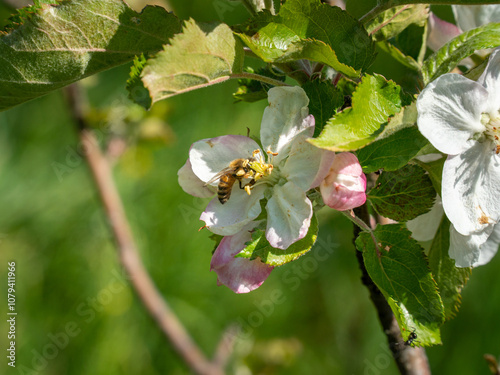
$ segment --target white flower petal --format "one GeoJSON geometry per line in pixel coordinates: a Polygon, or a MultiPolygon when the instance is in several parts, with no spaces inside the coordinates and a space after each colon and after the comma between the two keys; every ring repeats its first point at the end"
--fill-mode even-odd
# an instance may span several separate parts
{"type": "Polygon", "coordinates": [[[488,238],[488,239],[480,248],[480,254],[479,259],[472,266],[477,266],[484,265],[490,261],[494,256],[497,252],[499,247],[500,241],[500,225],[496,225],[492,233],[488,238]]]}
{"type": "MultiPolygon", "coordinates": [[[[308,106],[309,100],[303,89],[297,86],[292,87],[275,87],[270,89],[268,93],[269,106],[265,108],[261,126],[261,141],[265,152],[269,148],[274,152],[278,152],[278,156],[277,163],[283,156],[280,154],[288,154],[286,150],[289,146],[294,137],[307,128],[311,126],[311,117],[304,121],[308,116],[308,106]]],[[[315,126],[313,121],[312,126],[315,126]]]]}
{"type": "Polygon", "coordinates": [[[335,152],[326,150],[324,150],[319,168],[315,178],[314,179],[309,188],[315,188],[319,186],[329,173],[333,162],[334,162],[335,156],[335,152]]]}
{"type": "Polygon", "coordinates": [[[481,122],[481,115],[489,94],[483,86],[458,74],[445,74],[433,81],[422,91],[417,100],[418,119],[417,121],[419,130],[439,151],[453,155],[461,153],[470,146],[469,140],[475,133],[484,131],[484,126],[481,122]]]}
{"type": "Polygon", "coordinates": [[[204,185],[206,184],[196,176],[192,170],[191,164],[188,158],[184,166],[179,169],[178,174],[178,182],[182,189],[187,193],[196,197],[205,198],[212,197],[215,193],[214,189],[204,185]]]}
{"type": "Polygon", "coordinates": [[[193,172],[202,181],[206,182],[213,178],[218,173],[229,166],[230,161],[240,158],[247,158],[251,157],[254,150],[260,149],[257,143],[253,140],[245,136],[237,135],[227,135],[214,138],[201,140],[194,143],[191,147],[189,154],[189,159],[192,165],[193,172]]]}
{"type": "Polygon", "coordinates": [[[415,240],[420,241],[427,241],[432,240],[435,236],[438,229],[443,216],[444,212],[441,199],[438,195],[432,208],[429,212],[419,216],[416,218],[407,222],[407,228],[412,232],[412,236],[415,240]]]}
{"type": "Polygon", "coordinates": [[[266,233],[266,238],[273,247],[281,249],[286,249],[292,244],[306,236],[309,228],[312,215],[312,204],[302,189],[291,182],[287,182],[284,186],[274,186],[273,193],[266,206],[268,215],[268,219],[266,233]]]}
{"type": "Polygon", "coordinates": [[[493,151],[492,142],[488,141],[483,143],[475,142],[471,148],[462,154],[454,156],[449,156],[444,165],[442,183],[442,194],[444,211],[459,233],[465,235],[482,230],[487,226],[496,224],[500,217],[500,201],[499,197],[500,183],[500,156],[493,151]]]}
{"type": "Polygon", "coordinates": [[[485,87],[488,92],[488,98],[487,105],[484,111],[494,113],[500,110],[500,50],[498,47],[490,56],[487,66],[484,72],[479,78],[477,82],[485,87]]]}
{"type": "Polygon", "coordinates": [[[319,171],[324,150],[317,148],[307,141],[312,134],[307,130],[300,134],[293,140],[288,158],[281,170],[281,174],[283,177],[299,186],[303,191],[307,191],[311,186],[319,171]]]}
{"type": "Polygon", "coordinates": [[[205,210],[201,215],[200,220],[204,221],[208,229],[213,233],[225,236],[233,235],[240,231],[243,227],[258,216],[261,211],[260,201],[263,197],[266,186],[263,185],[254,187],[250,196],[244,190],[239,189],[237,181],[234,187],[229,200],[224,205],[219,202],[218,198],[212,199],[205,210]]]}
{"type": "Polygon", "coordinates": [[[450,243],[449,254],[450,258],[454,259],[457,267],[470,267],[477,263],[480,257],[480,246],[486,242],[489,236],[488,231],[483,231],[465,236],[456,231],[452,224],[450,227],[450,243]]]}
{"type": "Polygon", "coordinates": [[[458,26],[464,31],[468,31],[491,22],[500,22],[500,5],[452,5],[453,12],[458,26]]]}
{"type": "Polygon", "coordinates": [[[427,45],[431,50],[436,51],[446,44],[452,39],[462,33],[460,29],[456,26],[439,18],[435,14],[431,12],[428,19],[428,24],[429,30],[427,40],[427,45]]]}

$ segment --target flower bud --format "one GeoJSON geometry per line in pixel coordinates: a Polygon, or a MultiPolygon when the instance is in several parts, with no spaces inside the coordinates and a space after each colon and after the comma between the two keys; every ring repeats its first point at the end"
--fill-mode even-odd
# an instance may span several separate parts
{"type": "Polygon", "coordinates": [[[320,190],[325,204],[332,208],[340,211],[349,210],[364,204],[366,200],[366,176],[363,174],[361,166],[356,156],[351,153],[344,152],[336,154],[328,174],[320,185],[320,190]]]}

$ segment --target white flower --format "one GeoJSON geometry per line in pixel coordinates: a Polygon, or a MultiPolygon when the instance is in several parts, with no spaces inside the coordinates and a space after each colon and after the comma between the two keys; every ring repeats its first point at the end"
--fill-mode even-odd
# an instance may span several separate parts
{"type": "Polygon", "coordinates": [[[239,232],[261,214],[261,199],[266,198],[267,223],[266,237],[273,248],[286,249],[295,242],[305,237],[308,231],[313,211],[311,202],[305,193],[310,189],[318,186],[328,171],[329,164],[322,159],[330,159],[332,153],[318,149],[307,142],[314,132],[314,117],[308,114],[309,99],[300,87],[275,87],[268,91],[269,106],[265,109],[261,127],[261,140],[263,151],[253,139],[244,136],[230,135],[195,142],[190,149],[188,162],[179,172],[179,182],[185,191],[196,196],[208,195],[206,183],[216,189],[219,182],[215,176],[233,161],[240,158],[253,160],[249,166],[254,174],[258,171],[263,172],[256,177],[243,179],[242,186],[249,184],[246,189],[240,189],[238,180],[233,186],[229,200],[222,205],[218,198],[213,198],[199,218],[205,222],[207,228],[214,233],[225,236],[232,236],[239,232]]]}
{"type": "Polygon", "coordinates": [[[423,135],[440,151],[449,155],[444,165],[442,181],[442,197],[444,211],[458,233],[464,236],[474,236],[469,238],[469,256],[464,256],[463,251],[450,250],[450,255],[454,257],[458,266],[469,266],[476,263],[483,258],[482,253],[485,249],[486,243],[492,241],[497,237],[492,237],[500,217],[500,98],[500,49],[496,49],[492,54],[485,70],[476,83],[458,74],[445,74],[429,84],[422,92],[417,100],[418,118],[418,126],[423,135]]]}

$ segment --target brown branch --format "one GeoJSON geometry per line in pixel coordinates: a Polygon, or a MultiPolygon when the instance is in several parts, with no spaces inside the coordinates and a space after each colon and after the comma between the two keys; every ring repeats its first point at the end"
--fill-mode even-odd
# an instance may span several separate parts
{"type": "MultiPolygon", "coordinates": [[[[430,368],[424,348],[417,347],[413,347],[406,345],[402,337],[398,323],[389,305],[381,292],[369,276],[364,264],[362,253],[356,250],[356,254],[359,265],[362,272],[362,282],[368,288],[371,299],[377,311],[382,328],[387,337],[390,350],[402,375],[431,375],[430,368]]],[[[370,220],[366,205],[354,209],[357,216],[365,222],[370,222],[370,220]]],[[[355,240],[361,231],[358,226],[354,226],[354,238],[355,240]]]]}
{"type": "Polygon", "coordinates": [[[209,361],[189,335],[180,321],[155,286],[140,257],[118,192],[112,176],[112,169],[107,159],[102,152],[93,131],[87,128],[82,105],[82,99],[76,85],[67,87],[66,92],[72,116],[78,126],[80,139],[85,148],[85,156],[104,207],[110,225],[116,241],[121,263],[128,274],[133,287],[150,314],[155,320],[173,346],[194,373],[204,375],[222,375],[224,372],[221,367],[209,361]]]}

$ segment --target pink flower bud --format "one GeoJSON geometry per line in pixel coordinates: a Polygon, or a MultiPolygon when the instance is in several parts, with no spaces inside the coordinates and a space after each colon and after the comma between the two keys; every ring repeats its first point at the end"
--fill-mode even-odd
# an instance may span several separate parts
{"type": "Polygon", "coordinates": [[[351,153],[344,152],[336,154],[328,174],[320,185],[320,190],[325,204],[332,208],[340,211],[349,210],[364,204],[366,200],[366,176],[362,173],[362,168],[356,156],[351,153]]]}

